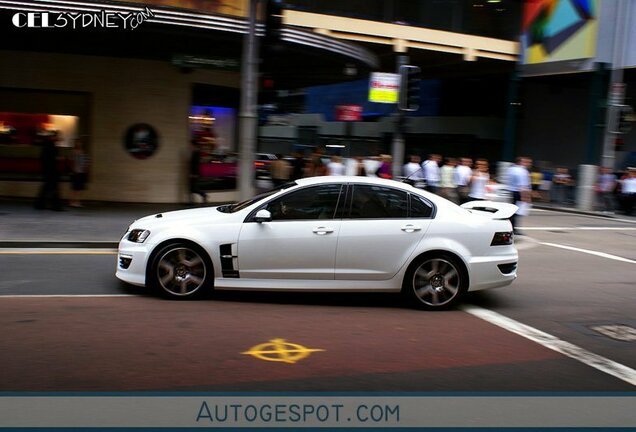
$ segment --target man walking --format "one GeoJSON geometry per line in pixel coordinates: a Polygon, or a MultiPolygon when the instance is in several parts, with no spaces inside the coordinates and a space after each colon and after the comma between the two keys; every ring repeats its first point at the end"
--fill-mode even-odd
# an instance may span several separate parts
{"type": "Polygon", "coordinates": [[[424,171],[424,175],[426,182],[426,189],[430,192],[437,194],[441,178],[440,173],[440,169],[438,164],[441,160],[441,156],[436,154],[431,154],[428,160],[423,163],[422,166],[424,171]]]}
{"type": "MultiPolygon", "coordinates": [[[[512,203],[518,205],[521,203],[526,203],[529,205],[531,202],[531,183],[528,168],[531,164],[531,160],[526,157],[517,157],[517,163],[508,169],[506,178],[508,190],[512,192],[512,203]]],[[[510,219],[515,235],[522,235],[518,228],[518,218],[521,214],[515,213],[510,219]]]]}

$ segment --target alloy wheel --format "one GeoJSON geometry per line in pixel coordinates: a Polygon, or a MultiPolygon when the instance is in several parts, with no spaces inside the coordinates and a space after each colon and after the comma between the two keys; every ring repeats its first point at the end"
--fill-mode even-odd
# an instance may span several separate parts
{"type": "Polygon", "coordinates": [[[412,287],[415,297],[421,302],[427,306],[435,308],[444,306],[449,304],[457,297],[460,292],[461,282],[461,276],[458,268],[451,261],[441,258],[431,258],[420,264],[413,274],[412,287]]]}
{"type": "Polygon", "coordinates": [[[162,289],[172,296],[185,297],[193,295],[203,287],[206,279],[206,266],[204,261],[200,255],[195,251],[186,247],[176,247],[167,250],[160,258],[157,265],[156,270],[157,281],[162,289]]]}

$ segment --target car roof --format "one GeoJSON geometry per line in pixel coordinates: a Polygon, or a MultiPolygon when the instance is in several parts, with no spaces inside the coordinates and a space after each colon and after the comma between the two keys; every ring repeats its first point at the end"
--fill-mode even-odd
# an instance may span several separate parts
{"type": "Polygon", "coordinates": [[[409,184],[393,180],[389,180],[375,177],[355,176],[317,176],[315,177],[309,177],[296,180],[297,184],[302,186],[306,185],[310,185],[330,183],[359,183],[376,185],[381,186],[387,186],[418,191],[409,184]]]}

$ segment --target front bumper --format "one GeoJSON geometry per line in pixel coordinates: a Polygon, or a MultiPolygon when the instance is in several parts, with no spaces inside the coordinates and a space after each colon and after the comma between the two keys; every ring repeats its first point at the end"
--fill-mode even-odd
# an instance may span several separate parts
{"type": "Polygon", "coordinates": [[[117,261],[116,262],[116,277],[121,280],[128,283],[139,286],[146,286],[146,272],[147,262],[151,246],[144,243],[136,243],[128,241],[124,238],[119,244],[117,261]]]}

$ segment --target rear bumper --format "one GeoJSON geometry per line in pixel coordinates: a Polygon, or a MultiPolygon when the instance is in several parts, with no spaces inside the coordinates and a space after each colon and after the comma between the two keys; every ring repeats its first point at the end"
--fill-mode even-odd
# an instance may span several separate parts
{"type": "Polygon", "coordinates": [[[485,289],[501,287],[509,285],[515,280],[517,276],[518,254],[514,253],[506,256],[484,257],[477,257],[470,261],[470,284],[469,291],[475,291],[485,289]]]}

